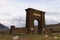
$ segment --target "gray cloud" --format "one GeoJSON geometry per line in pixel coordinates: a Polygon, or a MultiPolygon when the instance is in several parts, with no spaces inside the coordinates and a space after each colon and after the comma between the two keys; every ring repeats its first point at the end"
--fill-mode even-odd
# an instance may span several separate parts
{"type": "MultiPolygon", "coordinates": [[[[60,21],[60,0],[30,0],[32,1],[28,0],[29,1],[21,0],[23,1],[19,0],[5,0],[7,1],[3,0],[0,0],[0,7],[1,5],[0,10],[0,22],[4,24],[9,26],[12,25],[16,25],[17,27],[21,27],[25,26],[26,22],[26,14],[25,9],[29,7],[34,8],[40,10],[42,10],[46,12],[45,18],[46,20],[46,24],[48,24],[59,23],[60,21]]],[[[36,22],[36,24],[37,24],[37,23],[36,22]]]]}
{"type": "MultiPolygon", "coordinates": [[[[13,18],[11,21],[12,22],[17,24],[14,24],[19,27],[25,27],[26,26],[26,17],[17,17],[17,18],[13,18]]],[[[56,24],[59,23],[58,19],[55,20],[55,18],[51,18],[58,14],[56,12],[54,16],[54,13],[48,13],[48,14],[46,13],[47,15],[46,16],[47,16],[47,18],[45,18],[45,22],[46,22],[46,24],[56,24]],[[51,17],[49,18],[49,17],[51,17]],[[48,15],[48,16],[47,15],[48,15]],[[52,15],[52,16],[51,16],[52,15]]],[[[35,21],[35,25],[37,25],[38,23],[35,21]]]]}
{"type": "Polygon", "coordinates": [[[55,24],[60,23],[56,21],[52,19],[53,20],[46,19],[45,23],[46,21],[46,25],[51,24],[55,24]]]}

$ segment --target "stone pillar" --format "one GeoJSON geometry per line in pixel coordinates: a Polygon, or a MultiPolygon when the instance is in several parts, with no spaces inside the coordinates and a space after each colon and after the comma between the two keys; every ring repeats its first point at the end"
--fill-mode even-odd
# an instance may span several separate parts
{"type": "Polygon", "coordinates": [[[15,27],[16,26],[12,25],[10,30],[10,34],[13,34],[14,32],[15,27]]]}

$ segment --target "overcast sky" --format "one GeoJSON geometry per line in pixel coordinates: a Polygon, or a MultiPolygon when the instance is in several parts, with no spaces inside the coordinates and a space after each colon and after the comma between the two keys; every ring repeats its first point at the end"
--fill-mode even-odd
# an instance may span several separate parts
{"type": "Polygon", "coordinates": [[[60,23],[60,0],[0,0],[0,23],[1,23],[9,27],[9,26],[14,25],[17,27],[21,27],[25,26],[26,22],[25,23],[26,19],[26,14],[25,9],[30,8],[32,8],[44,11],[45,12],[46,12],[45,16],[45,20],[46,24],[53,24],[60,23]]]}

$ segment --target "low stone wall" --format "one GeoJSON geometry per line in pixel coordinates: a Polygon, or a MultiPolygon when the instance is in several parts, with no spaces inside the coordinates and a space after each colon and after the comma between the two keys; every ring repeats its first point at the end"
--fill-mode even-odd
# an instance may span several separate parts
{"type": "Polygon", "coordinates": [[[16,33],[26,33],[26,28],[15,28],[14,31],[16,33]]]}
{"type": "Polygon", "coordinates": [[[11,35],[12,34],[21,33],[26,33],[26,28],[13,28],[11,29],[10,30],[11,35]]]}

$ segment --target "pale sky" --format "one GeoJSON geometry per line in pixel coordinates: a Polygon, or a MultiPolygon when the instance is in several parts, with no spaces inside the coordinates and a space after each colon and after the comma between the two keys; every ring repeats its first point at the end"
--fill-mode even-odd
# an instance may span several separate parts
{"type": "Polygon", "coordinates": [[[25,20],[26,22],[26,14],[25,9],[30,8],[32,8],[44,11],[45,13],[46,11],[45,18],[45,23],[48,24],[53,24],[60,23],[60,0],[0,0],[0,23],[1,23],[9,27],[9,26],[14,25],[17,27],[24,27],[26,23],[25,20]]]}

